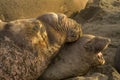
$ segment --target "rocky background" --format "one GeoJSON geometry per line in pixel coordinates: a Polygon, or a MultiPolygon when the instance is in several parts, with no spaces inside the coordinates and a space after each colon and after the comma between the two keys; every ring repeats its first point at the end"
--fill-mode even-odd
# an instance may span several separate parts
{"type": "Polygon", "coordinates": [[[116,49],[120,46],[120,0],[85,0],[51,0],[51,2],[49,2],[46,0],[0,0],[0,19],[4,21],[9,21],[21,18],[30,18],[37,17],[37,16],[50,11],[59,12],[63,13],[70,17],[74,19],[79,23],[82,24],[83,33],[86,34],[92,34],[94,35],[107,37],[111,39],[111,43],[109,47],[106,51],[103,52],[106,60],[106,64],[102,66],[99,66],[90,70],[89,73],[83,76],[79,76],[74,78],[66,79],[67,80],[120,80],[120,76],[118,72],[115,70],[114,65],[114,57],[116,53],[116,49]],[[88,1],[88,3],[85,9],[83,10],[82,10],[85,6],[87,2],[88,1]],[[78,1],[80,2],[78,3],[77,1],[78,1]]]}
{"type": "Polygon", "coordinates": [[[107,60],[107,63],[109,63],[113,64],[115,53],[117,48],[120,44],[120,0],[93,0],[93,3],[89,4],[86,8],[86,9],[77,14],[74,18],[74,19],[80,23],[84,24],[83,25],[82,30],[83,28],[83,33],[92,34],[99,36],[102,36],[110,38],[112,42],[109,47],[108,51],[104,52],[106,53],[104,54],[107,60]]]}
{"type": "Polygon", "coordinates": [[[114,58],[116,53],[116,49],[120,46],[120,0],[91,0],[89,4],[87,5],[86,9],[81,11],[81,12],[76,14],[74,17],[74,19],[80,23],[82,23],[83,24],[82,29],[83,29],[83,33],[92,34],[94,35],[107,37],[111,39],[111,44],[110,44],[108,49],[107,50],[102,53],[104,53],[104,57],[106,60],[106,64],[97,68],[92,69],[92,71],[90,71],[90,74],[88,72],[88,76],[90,76],[91,73],[92,75],[92,77],[80,77],[74,78],[69,80],[120,80],[120,76],[113,67],[114,67],[114,58]],[[93,72],[99,72],[103,74],[95,73],[93,75],[93,72]],[[95,76],[96,75],[98,76],[95,76]]]}

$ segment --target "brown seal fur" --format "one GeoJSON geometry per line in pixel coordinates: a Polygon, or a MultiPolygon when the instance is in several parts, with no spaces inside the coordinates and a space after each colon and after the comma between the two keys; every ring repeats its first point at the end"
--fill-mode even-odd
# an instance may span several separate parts
{"type": "Polygon", "coordinates": [[[72,22],[72,27],[69,23],[68,27],[67,25],[62,25],[61,27],[61,24],[66,24],[65,22],[69,22],[69,18],[63,16],[63,14],[60,15],[55,13],[46,13],[46,14],[39,17],[35,19],[25,19],[17,20],[9,22],[4,22],[0,21],[0,24],[2,24],[0,31],[0,80],[36,80],[44,71],[47,67],[50,62],[50,61],[58,52],[62,45],[66,42],[75,41],[81,36],[80,33],[80,25],[71,19],[70,22],[73,21],[76,25],[74,27],[72,22]],[[61,30],[57,29],[59,30],[55,29],[59,26],[61,30]],[[69,31],[73,32],[70,35],[69,31]],[[65,19],[63,23],[62,21],[63,19],[65,19]],[[58,18],[61,17],[61,19],[58,18]]]}
{"type": "Polygon", "coordinates": [[[88,72],[89,69],[93,66],[95,66],[100,65],[105,63],[105,61],[102,55],[101,51],[105,49],[108,45],[110,43],[110,39],[102,37],[90,35],[83,35],[79,40],[73,43],[67,44],[65,44],[63,48],[60,50],[59,54],[58,54],[53,62],[46,70],[40,78],[39,80],[60,80],[70,77],[81,75],[83,75],[88,72]]]}

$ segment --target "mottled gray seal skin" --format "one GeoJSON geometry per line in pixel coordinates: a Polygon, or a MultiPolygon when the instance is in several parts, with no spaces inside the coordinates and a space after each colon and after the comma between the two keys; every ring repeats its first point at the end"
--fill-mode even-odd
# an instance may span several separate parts
{"type": "Polygon", "coordinates": [[[105,61],[102,55],[101,50],[102,52],[105,48],[106,49],[110,42],[110,39],[104,37],[89,35],[83,35],[80,39],[73,43],[67,44],[65,44],[63,48],[60,51],[56,57],[53,61],[53,63],[47,68],[43,74],[39,79],[40,80],[60,80],[65,79],[71,77],[82,75],[86,74],[92,66],[96,66],[101,65],[105,63],[105,61]]]}
{"type": "Polygon", "coordinates": [[[120,73],[120,45],[117,49],[116,54],[114,60],[114,65],[118,72],[120,73]]]}
{"type": "Polygon", "coordinates": [[[65,17],[61,14],[62,15],[59,15],[55,13],[47,13],[34,19],[22,19],[8,22],[4,22],[0,21],[1,28],[0,29],[0,80],[36,80],[44,71],[47,67],[51,60],[58,52],[61,47],[62,46],[63,46],[65,42],[72,42],[77,40],[80,36],[80,25],[74,21],[68,19],[70,18],[65,17]],[[68,21],[72,22],[73,21],[72,26],[70,25],[72,24],[66,25],[62,25],[61,27],[61,24],[68,24],[65,22],[70,22],[68,21]],[[73,22],[74,23],[75,26],[73,26],[73,22]],[[71,31],[72,33],[68,32],[71,31]],[[60,19],[58,18],[61,17],[60,19]],[[64,19],[64,23],[63,21],[64,19]]]}

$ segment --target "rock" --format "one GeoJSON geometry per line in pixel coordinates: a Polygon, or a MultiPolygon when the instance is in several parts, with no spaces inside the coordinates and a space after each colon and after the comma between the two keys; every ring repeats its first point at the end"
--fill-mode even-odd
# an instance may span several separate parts
{"type": "Polygon", "coordinates": [[[67,15],[69,17],[73,14],[80,11],[80,10],[84,9],[88,1],[89,0],[83,0],[85,1],[81,0],[56,0],[58,1],[54,0],[0,0],[0,19],[5,20],[3,21],[8,21],[24,18],[31,18],[36,17],[42,14],[49,12],[56,12],[63,13],[67,15]]]}
{"type": "Polygon", "coordinates": [[[89,0],[89,2],[87,3],[89,3],[86,8],[79,13],[77,13],[79,14],[75,16],[74,19],[81,23],[95,22],[98,21],[98,23],[106,23],[104,22],[111,24],[118,23],[116,22],[120,23],[120,17],[119,19],[120,13],[120,8],[118,4],[120,4],[120,1],[118,0],[89,0]]]}
{"type": "Polygon", "coordinates": [[[64,45],[64,46],[61,50],[57,56],[51,64],[45,71],[42,76],[41,76],[39,80],[59,80],[64,79],[75,76],[81,75],[85,75],[89,70],[92,66],[96,66],[104,64],[105,62],[101,52],[102,51],[107,48],[108,44],[109,46],[110,40],[107,38],[101,37],[90,35],[83,35],[80,39],[73,43],[68,44],[64,45]]]}
{"type": "Polygon", "coordinates": [[[27,80],[36,80],[44,71],[47,67],[51,60],[58,52],[62,45],[66,42],[75,41],[81,36],[79,31],[80,25],[71,19],[67,18],[65,15],[61,14],[52,13],[48,13],[44,15],[43,15],[38,18],[30,19],[22,19],[8,22],[4,22],[0,21],[0,27],[3,27],[0,30],[0,80],[20,80],[18,79],[27,80]],[[69,32],[70,30],[71,32],[71,33],[69,32]],[[69,23],[68,25],[66,24],[69,23]]]}
{"type": "Polygon", "coordinates": [[[95,67],[89,71],[87,75],[89,75],[89,76],[94,73],[100,73],[106,75],[108,78],[108,80],[120,80],[120,75],[113,66],[110,65],[112,64],[107,65],[109,64],[105,65],[107,64],[101,66],[95,67]]]}
{"type": "Polygon", "coordinates": [[[120,0],[93,0],[94,2],[89,4],[87,7],[76,16],[74,18],[77,22],[82,23],[83,23],[82,29],[85,34],[92,34],[98,36],[102,36],[110,38],[112,42],[111,43],[108,48],[104,53],[104,57],[106,61],[107,64],[111,64],[114,65],[114,59],[117,47],[120,45],[120,25],[119,27],[120,23],[120,5],[118,5],[117,4],[120,4],[120,0]],[[117,5],[118,6],[115,6],[115,4],[117,5]]]}
{"type": "Polygon", "coordinates": [[[118,47],[118,48],[115,55],[114,61],[114,65],[118,72],[120,73],[120,47],[118,47]]]}
{"type": "Polygon", "coordinates": [[[95,73],[90,76],[86,76],[84,77],[85,76],[80,76],[79,78],[79,76],[74,78],[66,79],[64,80],[108,80],[108,77],[106,75],[99,73],[95,73]]]}
{"type": "Polygon", "coordinates": [[[95,67],[90,70],[85,76],[79,76],[71,78],[65,79],[66,80],[120,80],[120,75],[115,69],[115,68],[110,65],[103,65],[101,66],[95,67]]]}

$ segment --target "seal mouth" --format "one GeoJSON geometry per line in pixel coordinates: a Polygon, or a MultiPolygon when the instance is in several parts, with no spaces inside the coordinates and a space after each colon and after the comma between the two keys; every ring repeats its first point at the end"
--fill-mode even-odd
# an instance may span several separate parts
{"type": "Polygon", "coordinates": [[[101,52],[99,52],[99,54],[98,52],[96,56],[97,58],[100,63],[101,64],[105,64],[105,61],[101,52]]]}
{"type": "Polygon", "coordinates": [[[100,52],[97,53],[96,56],[100,64],[103,64],[101,65],[105,64],[105,59],[104,59],[102,51],[106,50],[108,47],[111,41],[112,40],[108,39],[106,44],[104,46],[100,51],[100,52]]]}

